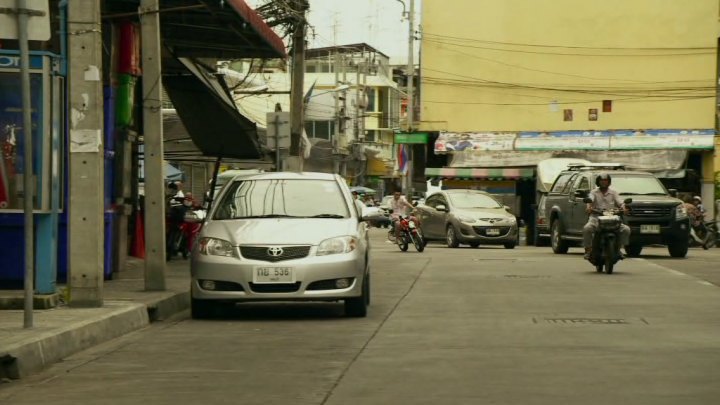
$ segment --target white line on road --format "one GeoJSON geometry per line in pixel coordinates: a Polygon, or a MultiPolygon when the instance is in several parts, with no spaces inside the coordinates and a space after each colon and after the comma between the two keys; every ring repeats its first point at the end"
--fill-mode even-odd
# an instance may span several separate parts
{"type": "Polygon", "coordinates": [[[642,260],[646,264],[650,266],[658,268],[666,271],[672,274],[678,276],[680,276],[691,277],[687,274],[670,268],[648,261],[649,260],[641,258],[635,260],[642,260]]]}

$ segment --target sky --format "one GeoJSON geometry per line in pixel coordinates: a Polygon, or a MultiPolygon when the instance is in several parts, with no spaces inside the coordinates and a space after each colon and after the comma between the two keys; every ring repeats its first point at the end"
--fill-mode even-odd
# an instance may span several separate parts
{"type": "MultiPolygon", "coordinates": [[[[309,0],[310,8],[308,15],[309,24],[315,29],[308,32],[308,39],[311,48],[324,47],[364,42],[374,47],[391,58],[391,64],[407,64],[408,44],[408,20],[402,16],[403,6],[398,0],[309,0]]],[[[417,31],[420,21],[420,6],[421,0],[415,0],[415,26],[417,31]]],[[[245,0],[248,4],[254,7],[263,4],[266,0],[245,0]]],[[[417,63],[419,41],[415,41],[415,63],[417,63]]],[[[403,0],[408,10],[410,0],[403,0]]]]}

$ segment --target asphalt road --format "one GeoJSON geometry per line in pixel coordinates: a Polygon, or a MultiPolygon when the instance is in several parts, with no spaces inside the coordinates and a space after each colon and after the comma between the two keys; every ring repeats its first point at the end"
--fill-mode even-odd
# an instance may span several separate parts
{"type": "Polygon", "coordinates": [[[373,230],[374,242],[372,301],[367,319],[344,319],[341,304],[244,304],[224,320],[190,321],[187,313],[74,356],[34,377],[0,386],[0,404],[329,404],[717,404],[720,397],[720,287],[720,248],[707,251],[693,249],[686,260],[669,259],[664,248],[644,250],[646,257],[619,262],[614,275],[597,274],[581,257],[579,248],[566,255],[553,255],[549,248],[521,247],[511,250],[495,247],[449,249],[441,245],[430,244],[424,253],[402,253],[393,245],[384,243],[382,230],[373,230]]]}

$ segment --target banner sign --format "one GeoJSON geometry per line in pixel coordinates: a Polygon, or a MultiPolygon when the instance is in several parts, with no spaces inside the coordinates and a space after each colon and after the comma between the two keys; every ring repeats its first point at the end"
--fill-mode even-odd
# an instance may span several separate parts
{"type": "Polygon", "coordinates": [[[435,143],[434,150],[436,154],[450,153],[455,154],[461,153],[465,154],[491,151],[495,152],[506,151],[577,151],[610,150],[661,149],[698,149],[713,150],[715,131],[711,129],[684,130],[680,129],[664,129],[662,130],[624,130],[602,131],[577,131],[497,133],[487,132],[483,133],[477,132],[456,133],[446,132],[441,133],[435,143]]]}
{"type": "Polygon", "coordinates": [[[515,150],[564,150],[568,149],[577,150],[601,150],[610,148],[610,135],[608,132],[594,131],[568,131],[566,132],[522,132],[518,134],[515,143],[515,150]]]}

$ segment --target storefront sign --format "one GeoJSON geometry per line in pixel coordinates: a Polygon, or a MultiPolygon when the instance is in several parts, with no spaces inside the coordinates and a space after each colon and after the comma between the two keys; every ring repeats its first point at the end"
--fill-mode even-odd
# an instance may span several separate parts
{"type": "Polygon", "coordinates": [[[713,149],[714,131],[710,130],[692,130],[682,131],[652,130],[644,131],[619,131],[615,132],[610,144],[610,149],[713,149]]]}
{"type": "Polygon", "coordinates": [[[395,133],[395,137],[394,140],[395,144],[426,144],[428,140],[428,133],[395,133]]]}
{"type": "Polygon", "coordinates": [[[514,150],[514,145],[516,133],[452,133],[448,132],[446,133],[441,133],[435,143],[435,153],[448,153],[468,151],[493,151],[514,150]]]}
{"type": "Polygon", "coordinates": [[[565,132],[522,132],[518,134],[515,144],[515,150],[596,150],[609,149],[610,145],[610,134],[607,132],[593,131],[569,131],[565,132]]]}

